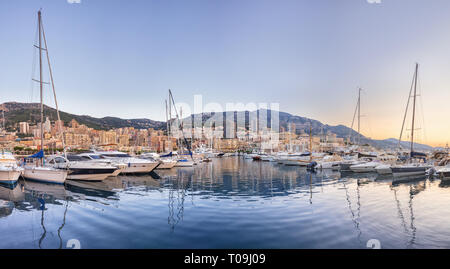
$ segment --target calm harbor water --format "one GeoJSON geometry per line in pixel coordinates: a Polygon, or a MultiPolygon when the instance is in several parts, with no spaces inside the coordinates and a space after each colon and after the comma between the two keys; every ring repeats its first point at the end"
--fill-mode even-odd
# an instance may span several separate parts
{"type": "Polygon", "coordinates": [[[65,186],[49,185],[20,180],[16,187],[0,187],[0,248],[66,248],[68,240],[77,239],[83,248],[366,248],[367,240],[378,239],[382,248],[450,248],[450,185],[438,179],[416,179],[394,185],[389,177],[377,178],[376,174],[342,174],[331,171],[312,173],[298,167],[289,167],[267,162],[256,162],[236,157],[228,157],[197,165],[192,168],[180,168],[157,172],[152,176],[121,176],[96,183],[68,181],[65,186]]]}

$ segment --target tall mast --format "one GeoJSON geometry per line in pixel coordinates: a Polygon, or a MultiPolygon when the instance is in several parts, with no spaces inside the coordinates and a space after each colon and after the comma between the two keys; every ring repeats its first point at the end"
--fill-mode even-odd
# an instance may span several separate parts
{"type": "MultiPolygon", "coordinates": [[[[49,73],[51,81],[52,88],[57,114],[57,124],[54,125],[57,126],[59,132],[61,136],[62,145],[64,154],[67,159],[67,154],[65,144],[63,131],[63,127],[60,116],[58,103],[57,101],[55,88],[52,70],[51,66],[50,61],[48,50],[45,33],[44,27],[42,26],[42,34],[45,47],[46,55],[47,60],[49,69],[49,73]]],[[[42,21],[41,24],[42,25],[42,21]]]]}
{"type": "Polygon", "coordinates": [[[412,122],[411,139],[411,153],[413,152],[414,136],[414,130],[415,116],[415,112],[416,94],[417,83],[418,69],[418,63],[416,63],[416,66],[414,82],[414,88],[413,103],[413,107],[412,122]]]}
{"type": "Polygon", "coordinates": [[[310,141],[309,145],[310,157],[310,161],[312,161],[312,125],[310,121],[309,139],[310,140],[309,143],[310,141]]]}
{"type": "Polygon", "coordinates": [[[361,139],[360,130],[360,108],[361,100],[360,98],[361,88],[359,88],[358,95],[358,145],[360,145],[360,137],[361,139]]]}
{"type": "Polygon", "coordinates": [[[40,76],[39,82],[40,84],[40,111],[41,123],[40,127],[41,145],[41,150],[44,150],[44,143],[43,122],[43,85],[42,64],[42,50],[41,31],[41,27],[42,29],[41,22],[41,12],[39,9],[38,13],[38,17],[39,45],[39,56],[40,76]]]}

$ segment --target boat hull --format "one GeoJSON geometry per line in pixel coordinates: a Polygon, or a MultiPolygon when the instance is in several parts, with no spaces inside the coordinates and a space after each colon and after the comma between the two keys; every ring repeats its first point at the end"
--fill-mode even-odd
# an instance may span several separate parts
{"type": "Polygon", "coordinates": [[[13,170],[9,171],[0,171],[0,183],[12,183],[16,182],[22,173],[22,171],[18,171],[13,170]]]}
{"type": "Polygon", "coordinates": [[[118,169],[111,174],[112,177],[116,177],[117,176],[121,173],[122,173],[124,168],[120,168],[118,169]]]}
{"type": "Polygon", "coordinates": [[[383,166],[379,166],[375,168],[376,172],[381,175],[385,175],[392,174],[392,170],[390,166],[384,165],[383,166]]]}
{"type": "Polygon", "coordinates": [[[192,167],[194,164],[194,162],[192,161],[178,161],[175,166],[176,167],[192,167]]]}
{"type": "Polygon", "coordinates": [[[343,163],[339,164],[339,170],[342,171],[351,171],[350,166],[353,164],[351,163],[343,163]]]}
{"type": "Polygon", "coordinates": [[[357,173],[366,173],[375,172],[375,168],[373,167],[350,167],[351,171],[357,173]]]}
{"type": "Polygon", "coordinates": [[[283,163],[283,164],[287,166],[300,166],[305,167],[310,163],[306,161],[296,160],[285,160],[281,162],[283,163]]]}
{"type": "Polygon", "coordinates": [[[150,163],[129,163],[122,171],[123,174],[144,174],[149,173],[155,169],[159,164],[160,163],[154,162],[150,163]]]}
{"type": "Polygon", "coordinates": [[[391,169],[394,177],[405,177],[416,176],[425,175],[426,171],[429,168],[427,167],[392,167],[391,169]]]}
{"type": "Polygon", "coordinates": [[[56,170],[43,169],[35,168],[31,168],[29,169],[25,169],[23,173],[23,177],[28,180],[30,180],[48,183],[59,184],[64,184],[68,174],[67,170],[56,170]]]}
{"type": "Polygon", "coordinates": [[[334,169],[334,167],[339,166],[339,164],[342,162],[321,162],[323,163],[319,163],[319,168],[324,169],[334,169]]]}
{"type": "Polygon", "coordinates": [[[70,171],[69,176],[68,174],[67,179],[75,180],[92,181],[101,181],[114,174],[118,169],[105,168],[93,169],[75,169],[71,168],[70,171]]]}
{"type": "Polygon", "coordinates": [[[155,169],[170,169],[176,166],[177,162],[173,161],[175,162],[163,162],[155,169]]]}

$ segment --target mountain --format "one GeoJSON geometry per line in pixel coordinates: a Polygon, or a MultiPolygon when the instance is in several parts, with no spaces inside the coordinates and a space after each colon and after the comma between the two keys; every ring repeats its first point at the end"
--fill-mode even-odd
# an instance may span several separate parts
{"type": "MultiPolygon", "coordinates": [[[[97,118],[85,115],[76,115],[61,111],[60,112],[61,120],[67,125],[73,118],[79,123],[98,130],[106,130],[114,128],[131,127],[144,129],[145,128],[149,128],[160,129],[165,128],[165,123],[148,119],[123,119],[115,117],[109,117],[97,118]]],[[[31,124],[37,124],[40,120],[40,103],[29,103],[7,102],[0,105],[1,109],[4,111],[5,117],[5,123],[6,127],[17,127],[19,122],[28,122],[31,124]]],[[[44,118],[49,117],[50,121],[57,121],[57,116],[56,109],[55,109],[44,104],[44,118]]]]}
{"type": "MultiPolygon", "coordinates": [[[[295,133],[299,134],[302,133],[309,133],[310,126],[311,124],[311,131],[313,135],[317,135],[331,133],[336,134],[337,137],[346,139],[350,136],[353,140],[360,135],[360,144],[368,144],[380,149],[394,149],[398,147],[398,140],[393,138],[378,140],[372,139],[359,134],[355,130],[343,125],[332,126],[313,119],[294,115],[284,112],[279,112],[279,125],[281,130],[290,131],[289,125],[295,126],[295,133]]],[[[207,121],[220,121],[221,116],[225,126],[228,124],[233,124],[236,120],[245,118],[245,125],[248,129],[250,116],[255,119],[261,115],[267,115],[268,128],[270,124],[271,119],[269,110],[260,109],[260,110],[251,112],[247,111],[212,113],[203,113],[202,118],[203,124],[207,121]],[[234,116],[232,120],[226,118],[227,115],[232,115],[234,116]]],[[[414,143],[414,148],[419,151],[429,151],[433,149],[433,147],[424,144],[414,143]]],[[[410,143],[406,141],[402,141],[401,146],[406,149],[409,149],[410,143]]],[[[190,115],[191,118],[196,116],[190,115]]],[[[291,131],[294,132],[294,131],[291,127],[291,131]]]]}
{"type": "MultiPolygon", "coordinates": [[[[98,130],[106,130],[114,128],[133,127],[138,129],[153,128],[159,130],[166,130],[166,123],[161,121],[156,121],[144,118],[140,119],[123,119],[115,117],[109,117],[97,118],[85,115],[76,115],[60,111],[60,116],[66,125],[74,118],[79,123],[98,130]]],[[[309,133],[310,124],[313,135],[332,133],[336,134],[339,138],[347,138],[350,134],[352,138],[359,136],[357,132],[343,125],[332,126],[313,119],[294,115],[284,112],[279,112],[279,125],[281,130],[290,131],[289,125],[294,126],[296,134],[305,133],[309,133]]],[[[6,124],[6,128],[18,128],[18,123],[24,121],[33,124],[40,122],[40,103],[29,103],[7,102],[0,105],[0,109],[4,111],[6,124]]],[[[204,124],[207,120],[220,121],[221,115],[225,126],[228,124],[234,124],[237,119],[244,118],[246,128],[249,128],[250,118],[255,119],[261,115],[267,115],[268,128],[270,127],[271,115],[269,110],[260,109],[256,111],[223,112],[219,113],[206,112],[202,114],[202,120],[204,124]],[[227,119],[226,114],[235,116],[231,119],[227,119]]],[[[378,148],[387,149],[397,148],[398,140],[392,138],[383,140],[374,140],[361,135],[361,144],[368,144],[378,148]]],[[[52,121],[57,120],[56,109],[48,106],[44,105],[44,117],[48,117],[52,121]]],[[[431,146],[415,143],[414,147],[419,151],[427,151],[433,149],[431,146]]],[[[404,141],[400,144],[405,148],[409,148],[409,142],[404,141]]],[[[195,116],[192,115],[184,119],[187,120],[195,116]]]]}
{"type": "MultiPolygon", "coordinates": [[[[370,144],[378,148],[389,149],[397,148],[398,146],[398,139],[392,138],[388,138],[390,139],[378,140],[371,140],[370,144]]],[[[434,148],[428,145],[418,143],[414,143],[414,150],[421,151],[430,151],[434,149],[434,148]]],[[[406,141],[402,141],[400,145],[401,145],[402,148],[407,150],[410,149],[410,142],[406,141]]]]}

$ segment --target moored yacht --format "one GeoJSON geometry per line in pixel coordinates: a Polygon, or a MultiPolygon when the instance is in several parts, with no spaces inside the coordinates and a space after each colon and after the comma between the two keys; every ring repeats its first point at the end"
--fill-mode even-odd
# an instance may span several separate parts
{"type": "Polygon", "coordinates": [[[152,161],[158,161],[160,162],[160,166],[159,164],[156,169],[170,169],[174,167],[177,163],[177,161],[172,159],[171,156],[173,155],[169,154],[168,153],[167,157],[162,157],[166,155],[161,156],[157,154],[153,153],[147,153],[140,155],[139,158],[152,161]]]}
{"type": "Polygon", "coordinates": [[[58,169],[52,168],[54,167],[37,166],[33,166],[27,167],[27,165],[24,169],[23,177],[28,180],[39,181],[39,182],[59,184],[64,184],[68,174],[68,170],[58,169]]]}
{"type": "Polygon", "coordinates": [[[399,165],[395,165],[391,167],[392,173],[394,177],[405,177],[414,176],[425,175],[427,170],[431,168],[431,166],[429,165],[418,163],[409,163],[411,164],[399,165]]]}
{"type": "Polygon", "coordinates": [[[371,162],[367,162],[359,164],[352,165],[349,167],[351,171],[357,173],[372,172],[376,172],[376,167],[380,165],[382,163],[378,161],[369,161],[371,162]]]}
{"type": "Polygon", "coordinates": [[[195,163],[194,161],[186,159],[187,158],[181,158],[179,159],[178,159],[176,164],[175,167],[192,167],[195,163]]]}
{"type": "Polygon", "coordinates": [[[23,168],[19,167],[16,160],[12,154],[11,152],[2,151],[0,154],[0,183],[12,183],[16,182],[22,173],[23,172],[23,168]]]}
{"type": "Polygon", "coordinates": [[[426,171],[432,166],[425,164],[427,155],[424,153],[414,151],[415,112],[417,92],[418,69],[419,65],[416,63],[411,88],[408,96],[408,100],[405,112],[404,119],[400,135],[399,142],[399,147],[400,149],[402,135],[404,127],[405,120],[407,115],[409,103],[411,96],[413,99],[412,115],[411,128],[410,153],[408,157],[410,163],[403,165],[396,165],[391,167],[392,172],[394,177],[422,176],[426,175],[426,171]],[[410,162],[415,159],[423,160],[423,163],[412,163],[410,162]]]}
{"type": "Polygon", "coordinates": [[[381,164],[376,167],[375,166],[375,170],[378,174],[382,175],[385,175],[392,174],[392,172],[391,165],[387,164],[381,164]]]}
{"type": "Polygon", "coordinates": [[[41,149],[41,151],[24,159],[25,163],[24,167],[23,178],[27,180],[37,181],[46,183],[63,184],[68,176],[68,169],[60,169],[45,165],[44,153],[41,149]],[[41,165],[38,164],[41,163],[41,165]]]}
{"type": "Polygon", "coordinates": [[[328,155],[322,158],[322,160],[318,161],[317,162],[317,168],[322,169],[332,169],[334,165],[339,165],[343,160],[340,156],[334,155],[328,155]]]}
{"type": "Polygon", "coordinates": [[[447,167],[441,167],[436,169],[436,173],[443,179],[450,179],[450,165],[445,166],[447,167]]]}
{"type": "Polygon", "coordinates": [[[109,159],[105,158],[102,156],[98,154],[92,153],[81,153],[76,156],[79,156],[88,161],[106,163],[116,167],[118,169],[116,170],[115,170],[111,176],[113,176],[114,177],[119,175],[127,166],[126,164],[122,162],[109,159]]]}
{"type": "Polygon", "coordinates": [[[75,180],[94,181],[101,181],[112,175],[118,168],[110,164],[102,162],[96,162],[88,161],[80,156],[72,155],[68,155],[67,158],[60,156],[50,156],[48,159],[48,164],[56,168],[69,170],[69,175],[68,173],[67,179],[75,180]]]}
{"type": "Polygon", "coordinates": [[[98,154],[105,158],[116,161],[124,162],[127,166],[123,169],[122,174],[144,174],[149,173],[161,164],[156,161],[147,160],[134,157],[130,156],[129,154],[118,151],[94,151],[94,153],[98,154]]]}
{"type": "Polygon", "coordinates": [[[40,88],[40,151],[37,153],[25,159],[25,165],[23,175],[25,179],[49,183],[64,184],[68,174],[68,171],[64,169],[58,169],[51,167],[45,167],[44,150],[44,128],[43,111],[44,107],[43,102],[43,76],[42,63],[43,65],[42,56],[42,52],[45,51],[48,65],[51,84],[53,90],[55,101],[58,120],[60,122],[59,109],[56,100],[56,96],[50,64],[46,39],[44,34],[41,17],[41,11],[38,11],[38,23],[39,41],[38,46],[34,46],[39,50],[39,80],[32,80],[38,82],[39,82],[40,88]],[[26,162],[31,160],[35,160],[32,163],[26,162]]]}

